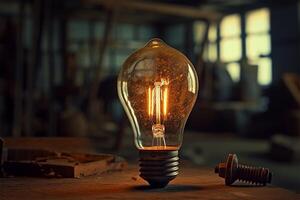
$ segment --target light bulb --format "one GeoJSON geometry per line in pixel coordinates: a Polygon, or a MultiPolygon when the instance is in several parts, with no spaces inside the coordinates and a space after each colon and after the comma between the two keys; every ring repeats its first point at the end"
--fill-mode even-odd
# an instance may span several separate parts
{"type": "Polygon", "coordinates": [[[179,167],[178,151],[182,143],[184,127],[188,117],[193,107],[197,97],[198,89],[198,78],[195,70],[191,62],[181,53],[175,49],[169,46],[159,39],[152,39],[142,48],[138,50],[128,57],[124,63],[118,77],[118,95],[131,123],[134,134],[135,145],[139,149],[140,161],[140,176],[148,182],[153,187],[164,187],[173,179],[177,176],[179,167]]]}

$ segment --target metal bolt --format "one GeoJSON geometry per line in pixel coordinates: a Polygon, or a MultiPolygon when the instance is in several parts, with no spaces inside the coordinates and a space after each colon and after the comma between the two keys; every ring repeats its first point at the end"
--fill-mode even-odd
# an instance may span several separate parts
{"type": "Polygon", "coordinates": [[[266,183],[271,183],[272,175],[268,168],[256,167],[239,164],[238,165],[238,160],[236,154],[229,154],[226,162],[220,163],[215,167],[215,173],[218,173],[220,177],[225,178],[225,183],[226,185],[230,185],[236,181],[237,180],[250,183],[252,184],[261,185],[266,185],[266,183]]]}

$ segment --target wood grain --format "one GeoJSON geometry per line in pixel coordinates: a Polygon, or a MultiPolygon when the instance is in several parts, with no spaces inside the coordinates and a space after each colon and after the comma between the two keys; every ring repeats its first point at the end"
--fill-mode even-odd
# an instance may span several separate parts
{"type": "Polygon", "coordinates": [[[225,186],[223,180],[215,175],[212,170],[183,167],[181,174],[164,189],[152,189],[148,188],[146,183],[138,176],[138,170],[134,164],[125,171],[104,174],[100,176],[96,176],[82,179],[51,179],[29,178],[10,178],[0,179],[0,194],[1,200],[30,199],[34,200],[37,199],[70,199],[74,200],[79,199],[133,199],[147,199],[151,200],[164,199],[226,199],[234,200],[249,199],[253,200],[262,199],[264,200],[269,199],[300,199],[300,196],[287,190],[270,186],[264,187],[242,186],[225,186]]]}
{"type": "MultiPolygon", "coordinates": [[[[207,169],[193,165],[181,165],[178,177],[171,182],[165,189],[150,189],[145,181],[139,178],[138,163],[133,163],[125,170],[120,172],[106,173],[98,176],[94,176],[78,179],[63,178],[59,179],[53,178],[49,179],[45,178],[0,178],[0,199],[3,200],[29,199],[34,200],[38,199],[49,200],[47,199],[59,200],[68,199],[73,200],[85,199],[83,200],[95,199],[120,199],[124,200],[131,199],[157,200],[164,199],[178,199],[182,200],[187,199],[207,199],[240,200],[244,199],[251,200],[265,200],[269,199],[300,200],[300,195],[290,191],[280,188],[271,186],[259,187],[243,185],[225,186],[224,180],[214,174],[213,169],[207,169]]],[[[48,139],[28,139],[24,140],[18,139],[14,143],[14,139],[6,140],[9,147],[19,147],[34,146],[38,148],[42,145],[54,149],[64,149],[62,144],[67,143],[77,144],[75,148],[83,150],[85,145],[89,143],[84,139],[80,143],[80,139],[72,139],[62,138],[48,139]]],[[[91,151],[91,146],[87,145],[85,150],[91,151]]]]}
{"type": "Polygon", "coordinates": [[[72,178],[77,178],[94,175],[98,175],[105,172],[110,171],[122,170],[127,165],[126,161],[122,158],[111,154],[96,154],[74,153],[57,152],[44,150],[40,149],[7,149],[6,154],[3,165],[4,176],[24,176],[39,177],[72,178]]]}

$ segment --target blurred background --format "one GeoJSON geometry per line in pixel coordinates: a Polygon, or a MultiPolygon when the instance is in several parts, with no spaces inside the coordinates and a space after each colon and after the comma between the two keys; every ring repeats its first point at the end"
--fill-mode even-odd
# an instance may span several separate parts
{"type": "Polygon", "coordinates": [[[227,153],[236,152],[242,162],[268,167],[274,172],[274,184],[300,192],[300,186],[300,77],[300,2],[295,0],[278,1],[264,0],[192,0],[188,1],[172,0],[123,0],[1,0],[0,5],[0,137],[76,137],[91,140],[97,152],[113,152],[121,155],[130,160],[137,160],[137,155],[130,126],[117,97],[116,82],[118,73],[125,59],[137,49],[143,47],[147,41],[154,37],[159,37],[171,46],[184,53],[193,63],[198,73],[200,84],[200,90],[198,99],[187,123],[182,150],[182,158],[199,166],[212,167],[226,158],[227,153]]]}

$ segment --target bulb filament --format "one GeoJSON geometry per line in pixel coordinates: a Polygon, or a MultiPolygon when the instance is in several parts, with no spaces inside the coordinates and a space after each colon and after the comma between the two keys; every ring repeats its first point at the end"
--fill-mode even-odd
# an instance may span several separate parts
{"type": "Polygon", "coordinates": [[[155,82],[154,86],[155,85],[154,91],[155,89],[155,99],[156,115],[156,124],[160,124],[161,122],[161,115],[160,117],[161,106],[160,101],[161,103],[161,83],[159,82],[155,82]]]}
{"type": "Polygon", "coordinates": [[[152,90],[149,86],[148,91],[148,114],[150,119],[153,115],[153,112],[152,107],[153,109],[152,102],[152,90]]]}
{"type": "Polygon", "coordinates": [[[163,111],[164,116],[165,120],[167,117],[167,112],[168,98],[168,88],[167,86],[164,90],[163,95],[163,101],[164,99],[163,104],[163,111]]]}
{"type": "Polygon", "coordinates": [[[153,121],[153,116],[154,108],[155,106],[155,121],[152,126],[153,139],[152,144],[153,146],[162,147],[166,148],[166,143],[164,134],[165,132],[165,127],[162,122],[166,120],[167,119],[168,105],[168,87],[169,81],[164,80],[166,79],[161,79],[160,83],[159,81],[154,83],[154,87],[149,86],[147,98],[148,98],[148,115],[151,121],[152,119],[153,121]]]}

